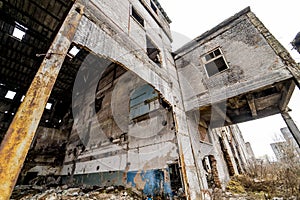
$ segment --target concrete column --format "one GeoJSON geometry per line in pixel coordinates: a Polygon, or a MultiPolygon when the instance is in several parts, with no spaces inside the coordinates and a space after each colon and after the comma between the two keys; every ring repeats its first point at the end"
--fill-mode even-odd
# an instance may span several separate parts
{"type": "Polygon", "coordinates": [[[63,62],[70,46],[83,13],[83,7],[75,2],[49,49],[45,57],[26,94],[26,96],[23,102],[20,106],[0,146],[0,178],[1,182],[0,187],[0,200],[4,200],[9,199],[21,170],[27,154],[41,118],[45,107],[63,62]]]}
{"type": "Polygon", "coordinates": [[[176,125],[177,133],[178,151],[180,160],[180,164],[183,181],[186,197],[187,200],[202,199],[201,189],[203,189],[201,181],[199,178],[199,175],[197,167],[197,162],[195,159],[195,150],[192,145],[193,141],[191,138],[191,132],[189,131],[187,117],[185,112],[177,107],[175,107],[174,110],[175,116],[174,114],[176,125]]]}
{"type": "Polygon", "coordinates": [[[282,112],[281,114],[283,118],[286,123],[288,128],[292,134],[299,147],[300,147],[300,134],[299,130],[291,117],[288,113],[289,112],[282,112]]]}

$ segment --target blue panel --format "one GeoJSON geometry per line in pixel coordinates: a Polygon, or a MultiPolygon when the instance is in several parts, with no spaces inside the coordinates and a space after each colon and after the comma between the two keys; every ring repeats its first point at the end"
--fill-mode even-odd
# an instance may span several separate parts
{"type": "Polygon", "coordinates": [[[132,98],[133,99],[139,96],[144,93],[150,93],[154,91],[154,89],[148,84],[141,86],[138,88],[137,87],[131,96],[132,98]]]}
{"type": "MultiPolygon", "coordinates": [[[[112,185],[116,186],[129,184],[133,187],[136,187],[135,179],[137,175],[141,176],[142,181],[144,181],[145,185],[142,192],[146,195],[150,195],[154,197],[161,196],[167,196],[172,197],[172,192],[170,182],[165,182],[165,180],[170,180],[165,178],[164,171],[163,169],[154,169],[156,170],[141,171],[143,172],[137,171],[131,171],[127,172],[123,171],[101,172],[97,173],[91,173],[76,175],[74,175],[74,181],[78,184],[95,185],[103,187],[112,185]],[[126,176],[125,181],[122,177],[126,176]]],[[[70,177],[68,176],[62,176],[62,183],[65,184],[67,183],[70,177]]]]}
{"type": "Polygon", "coordinates": [[[136,89],[131,96],[130,101],[130,118],[132,119],[136,117],[141,116],[149,112],[149,105],[145,104],[145,101],[148,100],[152,99],[158,96],[157,92],[149,85],[147,84],[148,85],[144,85],[136,89]]]}
{"type": "Polygon", "coordinates": [[[142,181],[145,181],[145,185],[143,191],[144,194],[148,195],[152,195],[153,197],[158,196],[172,196],[172,192],[171,187],[169,182],[165,182],[164,174],[163,170],[159,169],[155,169],[157,170],[151,170],[139,172],[134,172],[132,171],[127,173],[127,183],[130,184],[134,187],[136,187],[136,183],[134,181],[135,177],[139,174],[141,177],[142,181]]]}
{"type": "Polygon", "coordinates": [[[130,113],[130,118],[132,119],[138,116],[145,115],[143,114],[149,113],[149,106],[148,104],[144,105],[146,104],[140,104],[136,106],[131,108],[130,113]]]}

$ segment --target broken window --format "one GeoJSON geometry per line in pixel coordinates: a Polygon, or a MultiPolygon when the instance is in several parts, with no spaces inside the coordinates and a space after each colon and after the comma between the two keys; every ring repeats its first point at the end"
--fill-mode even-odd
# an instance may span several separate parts
{"type": "Polygon", "coordinates": [[[15,22],[15,26],[13,31],[12,36],[20,40],[22,40],[26,33],[27,28],[23,26],[17,22],[15,22]]]}
{"type": "Polygon", "coordinates": [[[152,0],[150,1],[151,3],[151,7],[154,12],[157,13],[158,10],[156,6],[152,0]]]}
{"type": "Polygon", "coordinates": [[[149,113],[151,111],[150,104],[150,103],[158,98],[158,94],[151,86],[147,84],[148,85],[144,85],[136,89],[135,90],[131,95],[130,100],[130,119],[134,119],[142,116],[149,113]]]}
{"type": "Polygon", "coordinates": [[[148,36],[146,36],[147,52],[148,57],[159,66],[161,66],[161,62],[160,51],[157,47],[148,36]]]}
{"type": "Polygon", "coordinates": [[[70,57],[74,57],[79,53],[80,49],[78,47],[74,46],[69,50],[68,54],[70,57]]]}
{"type": "Polygon", "coordinates": [[[11,92],[10,90],[6,93],[5,98],[13,100],[16,94],[16,92],[12,91],[11,92]]]}
{"type": "Polygon", "coordinates": [[[131,15],[140,25],[144,27],[144,20],[140,15],[135,9],[133,6],[131,9],[131,15]]]}
{"type": "Polygon", "coordinates": [[[223,54],[220,48],[218,48],[206,54],[202,57],[202,62],[203,60],[204,64],[208,77],[210,77],[214,75],[227,69],[228,69],[228,66],[226,62],[223,54]]]}
{"type": "Polygon", "coordinates": [[[180,171],[180,168],[178,163],[175,163],[168,165],[169,170],[170,182],[172,191],[178,192],[181,187],[182,189],[182,179],[180,171]]]}
{"type": "Polygon", "coordinates": [[[48,110],[51,110],[52,106],[52,103],[47,103],[45,108],[48,110]]]}

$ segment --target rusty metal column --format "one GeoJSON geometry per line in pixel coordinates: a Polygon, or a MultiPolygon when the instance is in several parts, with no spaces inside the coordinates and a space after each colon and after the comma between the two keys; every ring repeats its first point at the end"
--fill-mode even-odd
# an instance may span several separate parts
{"type": "Polygon", "coordinates": [[[54,85],[62,64],[70,46],[80,21],[83,14],[83,6],[76,3],[75,2],[49,49],[26,94],[26,96],[23,102],[20,106],[1,144],[0,149],[0,200],[4,200],[9,199],[22,167],[29,149],[50,94],[54,85]]]}
{"type": "Polygon", "coordinates": [[[300,132],[296,125],[291,117],[288,112],[282,112],[281,114],[288,127],[288,128],[290,131],[293,137],[297,143],[300,148],[300,132]]]}

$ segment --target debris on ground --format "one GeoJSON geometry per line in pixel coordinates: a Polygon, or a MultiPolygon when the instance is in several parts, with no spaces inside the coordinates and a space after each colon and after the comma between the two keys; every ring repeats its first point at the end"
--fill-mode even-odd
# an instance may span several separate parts
{"type": "Polygon", "coordinates": [[[54,188],[45,188],[41,186],[31,186],[27,185],[25,186],[16,186],[16,187],[12,195],[11,200],[138,200],[142,199],[142,194],[138,191],[136,191],[130,188],[126,188],[122,186],[112,186],[104,188],[98,187],[85,186],[79,187],[70,187],[70,189],[67,185],[61,186],[54,188]]]}

